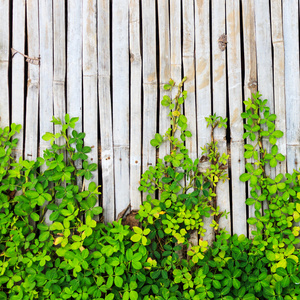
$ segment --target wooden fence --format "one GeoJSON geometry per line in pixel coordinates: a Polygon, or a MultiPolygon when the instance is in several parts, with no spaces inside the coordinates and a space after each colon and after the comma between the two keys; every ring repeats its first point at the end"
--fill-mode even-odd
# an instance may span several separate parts
{"type": "MultiPolygon", "coordinates": [[[[76,130],[86,132],[85,143],[94,147],[89,157],[92,162],[99,162],[99,171],[95,172],[94,179],[102,185],[102,203],[106,221],[111,221],[130,204],[132,209],[138,209],[143,197],[138,190],[140,176],[149,166],[155,164],[157,155],[163,157],[168,151],[167,145],[160,148],[158,153],[149,143],[156,132],[164,132],[169,124],[166,109],[160,105],[160,100],[165,93],[162,86],[172,78],[178,83],[184,75],[189,78],[183,87],[188,91],[188,98],[184,108],[193,137],[186,144],[192,158],[201,157],[201,147],[210,140],[210,131],[206,127],[205,117],[213,113],[230,119],[228,130],[218,130],[215,135],[222,152],[230,151],[231,159],[229,170],[230,181],[218,187],[218,206],[231,213],[229,218],[221,221],[221,225],[233,233],[249,234],[246,218],[254,213],[246,210],[247,187],[238,178],[244,172],[245,162],[244,157],[243,122],[240,115],[243,110],[243,101],[258,89],[268,101],[272,112],[278,114],[276,126],[286,134],[279,142],[279,150],[288,157],[275,171],[284,173],[298,167],[300,158],[299,9],[299,0],[112,0],[0,0],[0,125],[5,126],[13,122],[23,126],[15,156],[23,155],[27,159],[35,159],[49,144],[40,138],[46,131],[53,132],[52,116],[63,118],[66,112],[80,118],[76,130]],[[12,56],[11,48],[20,51],[12,56]],[[20,53],[29,55],[28,61],[20,53]]],[[[208,239],[213,239],[213,230],[208,227],[208,239]]]]}

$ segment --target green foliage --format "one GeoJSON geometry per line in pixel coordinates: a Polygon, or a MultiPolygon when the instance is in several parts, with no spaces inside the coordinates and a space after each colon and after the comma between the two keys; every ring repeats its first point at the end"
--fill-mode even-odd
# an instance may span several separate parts
{"type": "MultiPolygon", "coordinates": [[[[96,205],[100,188],[92,181],[85,190],[85,180],[90,180],[97,165],[88,163],[87,155],[92,149],[84,144],[84,134],[73,130],[78,119],[66,116],[64,122],[53,117],[52,122],[62,130],[56,134],[47,133],[42,137],[50,143],[50,148],[44,151],[43,158],[37,158],[35,162],[20,159],[17,163],[10,154],[18,142],[12,136],[22,128],[15,124],[0,130],[0,299],[50,299],[141,300],[222,299],[226,300],[279,299],[300,299],[299,250],[295,248],[300,227],[293,224],[300,221],[300,199],[299,172],[294,170],[293,174],[278,174],[272,179],[266,171],[284,161],[284,156],[278,152],[277,141],[283,133],[275,128],[276,115],[269,113],[266,100],[262,101],[258,93],[245,102],[246,112],[241,115],[245,120],[245,137],[253,142],[245,145],[245,158],[255,160],[246,164],[246,172],[240,176],[241,182],[249,181],[251,197],[245,203],[255,206],[255,216],[248,219],[248,223],[257,227],[252,232],[254,239],[250,240],[244,236],[232,236],[219,227],[219,218],[227,214],[221,212],[217,205],[216,184],[227,179],[226,168],[228,156],[219,152],[213,134],[215,127],[226,127],[227,120],[215,115],[209,116],[206,120],[211,129],[211,142],[204,147],[201,159],[211,162],[206,172],[199,172],[199,159],[191,160],[184,142],[191,134],[187,126],[187,119],[182,113],[182,105],[187,97],[187,92],[181,91],[184,79],[178,86],[178,92],[174,99],[164,96],[161,104],[170,108],[171,126],[164,135],[156,134],[151,143],[155,148],[166,142],[170,142],[170,154],[159,160],[156,166],[152,166],[142,175],[140,191],[149,194],[137,214],[142,226],[130,228],[120,220],[105,224],[98,221],[103,209],[96,205]],[[216,238],[211,247],[204,239],[203,219],[213,215],[212,225],[215,230],[216,238]],[[198,245],[190,245],[189,236],[196,231],[200,237],[198,245]],[[77,169],[77,160],[82,160],[82,169],[77,169]],[[187,256],[180,258],[179,254],[184,248],[187,256]],[[77,184],[83,178],[83,189],[77,184]],[[271,146],[269,152],[265,148],[268,142],[271,146]],[[44,222],[47,215],[50,220],[50,224],[44,222]]],[[[171,79],[164,89],[171,90],[176,85],[171,79]]]]}
{"type": "MultiPolygon", "coordinates": [[[[206,118],[208,124],[211,128],[211,141],[207,146],[203,148],[203,157],[210,161],[211,165],[205,173],[199,171],[199,159],[192,160],[188,154],[188,150],[185,146],[185,140],[192,135],[188,129],[187,118],[182,112],[182,106],[187,97],[187,92],[181,90],[186,78],[184,78],[177,87],[177,93],[173,100],[168,96],[164,96],[161,104],[169,108],[170,126],[163,136],[157,133],[151,141],[151,145],[158,147],[165,142],[170,143],[170,154],[166,155],[163,159],[158,159],[157,166],[150,166],[148,170],[142,175],[141,185],[138,190],[149,194],[146,201],[142,204],[138,214],[138,219],[142,222],[144,227],[150,229],[149,238],[159,244],[169,244],[173,245],[174,241],[180,244],[188,245],[188,239],[192,231],[197,231],[200,236],[204,236],[205,230],[203,227],[203,218],[213,215],[215,219],[212,225],[217,233],[218,231],[218,221],[222,214],[216,204],[216,186],[217,182],[227,180],[227,175],[224,167],[227,163],[228,156],[224,154],[220,155],[217,146],[217,141],[214,141],[213,132],[216,127],[226,127],[226,123],[227,119],[223,119],[214,115],[206,118]],[[160,192],[155,196],[155,194],[156,191],[160,192]]],[[[203,257],[202,253],[207,250],[207,242],[202,242],[201,245],[195,246],[189,253],[195,261],[203,257]]],[[[174,81],[170,80],[169,84],[165,85],[165,89],[171,91],[175,85],[174,81]]],[[[163,247],[159,247],[160,251],[164,251],[163,247]]]]}

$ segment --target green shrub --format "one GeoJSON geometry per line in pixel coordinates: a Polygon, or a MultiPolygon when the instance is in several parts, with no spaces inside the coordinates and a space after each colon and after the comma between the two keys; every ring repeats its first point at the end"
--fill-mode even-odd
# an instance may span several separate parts
{"type": "MultiPolygon", "coordinates": [[[[151,299],[228,299],[300,299],[299,250],[294,247],[298,243],[299,227],[293,223],[300,221],[300,200],[299,172],[294,170],[293,174],[279,174],[273,179],[266,174],[266,166],[274,167],[285,158],[278,152],[277,141],[283,134],[274,128],[275,115],[269,113],[266,100],[261,100],[259,94],[253,95],[253,100],[244,101],[247,111],[241,115],[246,121],[244,138],[249,137],[254,143],[245,145],[245,159],[254,158],[255,163],[246,163],[247,172],[239,177],[243,182],[250,180],[251,196],[246,203],[255,206],[255,217],[248,218],[248,223],[256,226],[253,240],[237,235],[232,236],[219,226],[219,218],[228,216],[226,212],[221,212],[217,204],[216,186],[218,182],[228,179],[225,172],[228,156],[219,152],[212,133],[217,126],[226,127],[226,120],[214,115],[207,118],[212,134],[212,141],[201,150],[211,163],[206,172],[199,172],[199,159],[190,160],[184,141],[191,136],[181,107],[188,95],[182,89],[185,77],[178,87],[178,92],[174,99],[164,96],[161,104],[170,108],[171,126],[164,135],[156,134],[151,143],[156,148],[164,142],[170,142],[171,152],[142,175],[140,191],[148,195],[137,216],[142,227],[123,226],[121,220],[106,224],[94,220],[101,218],[102,208],[98,206],[99,186],[91,182],[85,190],[85,180],[92,180],[92,172],[97,169],[97,165],[88,163],[86,154],[92,150],[83,143],[85,134],[72,131],[71,136],[66,133],[73,129],[78,118],[70,118],[66,115],[64,122],[55,118],[51,121],[57,126],[61,126],[61,133],[55,134],[47,133],[42,137],[50,142],[50,148],[45,151],[43,157],[31,162],[21,158],[17,163],[10,154],[18,142],[12,136],[22,128],[15,124],[0,130],[0,299],[92,299],[105,300],[120,299],[124,300],[151,299]],[[216,234],[216,239],[210,248],[205,240],[204,219],[213,215],[212,225],[216,234]],[[189,238],[195,231],[199,236],[199,243],[191,246],[189,238]],[[264,147],[268,142],[272,145],[269,154],[264,147]],[[82,169],[77,169],[77,160],[82,160],[82,169]],[[178,253],[185,251],[182,259],[178,253]],[[46,215],[52,222],[45,222],[46,215]]],[[[165,89],[171,90],[176,84],[171,80],[165,89]]]]}

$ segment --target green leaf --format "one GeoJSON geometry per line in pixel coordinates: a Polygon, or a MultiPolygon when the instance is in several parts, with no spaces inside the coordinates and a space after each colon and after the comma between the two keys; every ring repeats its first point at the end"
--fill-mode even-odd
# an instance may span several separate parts
{"type": "Polygon", "coordinates": [[[159,146],[159,142],[155,139],[152,139],[150,142],[150,144],[154,147],[155,147],[159,146]]]}
{"type": "Polygon", "coordinates": [[[139,234],[134,234],[131,238],[132,241],[135,242],[139,242],[141,240],[142,236],[139,234]]]}
{"type": "Polygon", "coordinates": [[[184,123],[187,123],[187,119],[186,116],[185,116],[181,114],[179,117],[179,119],[182,123],[186,124],[184,123]]]}
{"type": "Polygon", "coordinates": [[[41,233],[39,237],[39,241],[43,242],[44,241],[45,241],[49,238],[50,234],[50,232],[48,231],[41,233]]]}
{"type": "Polygon", "coordinates": [[[271,134],[277,138],[280,138],[284,135],[282,131],[278,130],[276,130],[271,134]]]}
{"type": "Polygon", "coordinates": [[[276,155],[276,160],[280,161],[284,161],[285,160],[285,156],[280,153],[276,155]]]}
{"type": "Polygon", "coordinates": [[[272,194],[276,193],[277,189],[277,185],[275,184],[276,185],[271,185],[267,186],[268,190],[269,190],[270,194],[272,194]]]}
{"type": "Polygon", "coordinates": [[[239,178],[240,180],[240,181],[244,182],[248,181],[251,177],[251,174],[247,173],[242,174],[239,178]]]}
{"type": "Polygon", "coordinates": [[[275,255],[272,251],[268,250],[266,250],[265,254],[266,252],[266,258],[270,261],[274,261],[275,259],[275,255]]]}
{"type": "Polygon", "coordinates": [[[277,166],[277,162],[276,158],[272,158],[270,161],[270,166],[272,167],[276,167],[277,166]]]}
{"type": "Polygon", "coordinates": [[[48,141],[54,138],[54,134],[53,134],[49,132],[48,132],[46,133],[42,136],[42,138],[43,140],[48,141]]]}
{"type": "Polygon", "coordinates": [[[130,291],[130,300],[137,300],[138,298],[138,293],[135,291],[130,291]]]}
{"type": "Polygon", "coordinates": [[[247,220],[248,224],[253,225],[257,223],[257,219],[255,218],[248,218],[247,220]]]}
{"type": "Polygon", "coordinates": [[[120,288],[123,286],[123,279],[119,276],[115,276],[114,281],[116,286],[120,288]]]}
{"type": "Polygon", "coordinates": [[[276,155],[278,152],[278,146],[277,145],[273,145],[271,149],[271,153],[272,155],[276,155]]]}
{"type": "Polygon", "coordinates": [[[105,300],[113,300],[114,298],[114,294],[113,293],[109,293],[105,298],[105,300]]]}
{"type": "Polygon", "coordinates": [[[37,213],[33,212],[30,214],[30,216],[32,219],[32,220],[36,222],[39,221],[39,215],[37,213]]]}

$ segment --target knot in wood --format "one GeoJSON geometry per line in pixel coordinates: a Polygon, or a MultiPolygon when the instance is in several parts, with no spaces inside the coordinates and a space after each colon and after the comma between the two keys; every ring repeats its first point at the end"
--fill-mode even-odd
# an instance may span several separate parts
{"type": "Polygon", "coordinates": [[[222,34],[219,38],[218,41],[220,50],[223,51],[225,50],[228,42],[227,41],[227,36],[226,34],[222,34]]]}

